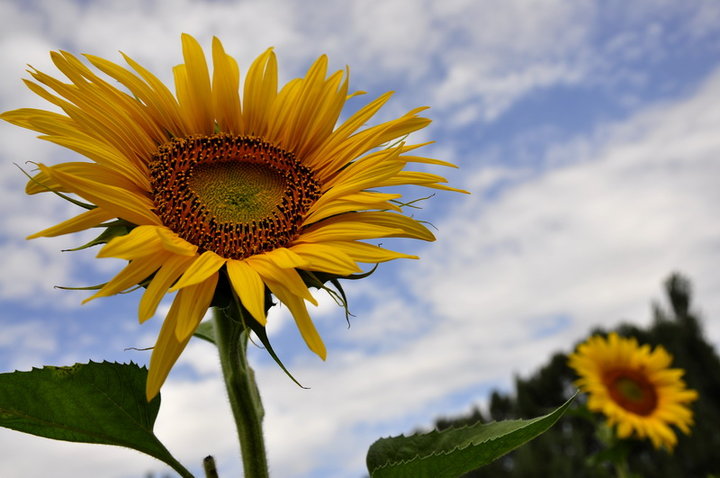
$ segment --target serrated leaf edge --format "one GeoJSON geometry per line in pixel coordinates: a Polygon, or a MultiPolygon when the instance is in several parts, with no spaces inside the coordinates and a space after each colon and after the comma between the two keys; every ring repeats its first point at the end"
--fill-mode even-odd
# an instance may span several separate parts
{"type": "MultiPolygon", "coordinates": [[[[493,421],[481,424],[482,425],[490,425],[496,423],[526,422],[524,426],[513,430],[507,434],[493,437],[478,441],[472,440],[464,446],[458,446],[448,450],[442,450],[432,453],[422,455],[418,454],[411,458],[406,460],[395,461],[389,460],[381,465],[369,470],[371,477],[374,472],[382,470],[391,466],[399,466],[436,456],[448,455],[457,451],[461,451],[473,446],[491,442],[524,429],[531,425],[548,417],[555,413],[560,409],[565,408],[565,409],[550,426],[552,426],[562,417],[569,406],[576,397],[577,392],[563,404],[545,415],[529,419],[520,419],[501,421],[503,422],[493,421]]],[[[466,425],[459,427],[453,427],[443,430],[434,430],[422,435],[429,436],[434,434],[438,435],[452,431],[459,431],[467,429],[476,425],[466,425]]],[[[385,437],[377,440],[399,438],[408,438],[405,434],[385,437]]],[[[505,454],[515,450],[528,442],[524,442],[508,450],[505,454]]]]}

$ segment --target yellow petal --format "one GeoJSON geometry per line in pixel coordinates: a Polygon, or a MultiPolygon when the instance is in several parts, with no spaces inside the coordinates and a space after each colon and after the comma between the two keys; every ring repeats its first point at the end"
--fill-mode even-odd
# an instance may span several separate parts
{"type": "Polygon", "coordinates": [[[86,136],[79,131],[73,121],[68,117],[58,113],[32,108],[21,108],[0,113],[0,119],[10,122],[12,124],[46,134],[71,136],[78,135],[86,136]]]}
{"type": "Polygon", "coordinates": [[[78,110],[72,104],[54,95],[38,84],[30,80],[24,79],[23,82],[31,91],[47,101],[61,108],[66,112],[78,110]]]}
{"type": "MultiPolygon", "coordinates": [[[[413,163],[430,164],[448,167],[454,168],[458,168],[458,166],[452,163],[432,158],[422,157],[418,156],[402,155],[401,158],[408,163],[413,162],[413,163]]],[[[421,146],[419,145],[413,145],[416,146],[421,146]]],[[[424,144],[429,144],[428,142],[424,144]]]]}
{"type": "Polygon", "coordinates": [[[268,118],[274,118],[268,124],[263,136],[276,143],[283,148],[289,150],[293,150],[292,143],[291,119],[297,108],[297,104],[299,100],[299,92],[302,87],[302,80],[298,78],[291,80],[283,86],[273,101],[271,109],[266,114],[268,118]]]}
{"type": "Polygon", "coordinates": [[[273,49],[268,49],[254,61],[248,71],[244,86],[243,101],[243,108],[244,126],[247,133],[251,135],[263,135],[266,131],[269,121],[267,114],[277,95],[277,61],[273,49]]]}
{"type": "Polygon", "coordinates": [[[385,187],[403,185],[415,185],[444,190],[469,194],[468,191],[450,187],[439,183],[446,183],[446,179],[438,175],[427,173],[412,171],[403,171],[390,178],[381,180],[376,183],[376,187],[385,187]]]}
{"type": "Polygon", "coordinates": [[[196,254],[198,247],[186,241],[180,237],[174,232],[167,228],[163,227],[159,227],[156,229],[164,249],[175,254],[186,256],[193,256],[196,254]]]}
{"type": "Polygon", "coordinates": [[[234,59],[226,54],[221,42],[217,37],[213,37],[212,45],[213,65],[213,71],[212,92],[216,117],[221,130],[237,134],[242,131],[242,119],[239,89],[240,74],[237,63],[234,59]]]}
{"type": "Polygon", "coordinates": [[[215,253],[211,251],[206,251],[198,257],[178,281],[170,290],[171,292],[196,284],[203,282],[216,272],[225,264],[226,260],[215,253]]]}
{"type": "MultiPolygon", "coordinates": [[[[326,242],[321,244],[339,251],[341,251],[351,257],[354,261],[366,263],[379,263],[401,258],[414,259],[418,259],[418,256],[405,254],[380,247],[375,245],[352,241],[326,242]]],[[[316,246],[314,243],[312,246],[316,246]]]]}
{"type": "MultiPolygon", "coordinates": [[[[395,237],[403,232],[401,229],[394,227],[388,227],[362,222],[362,218],[358,217],[358,221],[343,220],[342,222],[338,221],[332,221],[336,218],[331,218],[318,224],[312,226],[297,239],[297,243],[310,242],[336,241],[349,240],[372,239],[384,237],[395,237]]],[[[355,213],[351,216],[356,216],[362,213],[355,213]]]]}
{"type": "MultiPolygon", "coordinates": [[[[321,101],[321,96],[324,91],[323,86],[327,70],[327,57],[323,54],[312,65],[304,78],[292,83],[294,88],[283,88],[283,92],[278,96],[278,101],[283,93],[289,94],[284,103],[289,107],[284,109],[283,114],[274,117],[273,126],[279,127],[282,140],[281,145],[295,152],[299,144],[304,142],[308,134],[312,132],[311,125],[321,101]]],[[[271,129],[270,137],[275,137],[276,133],[271,129]]]]}
{"type": "Polygon", "coordinates": [[[157,272],[148,286],[139,303],[138,312],[140,324],[153,316],[160,302],[168,291],[169,287],[184,273],[193,261],[193,257],[183,256],[172,256],[167,260],[157,272]]]}
{"type": "Polygon", "coordinates": [[[370,118],[375,115],[380,108],[387,102],[392,95],[392,92],[387,92],[359,110],[334,131],[322,147],[314,151],[312,155],[306,158],[306,163],[311,166],[316,166],[326,161],[332,151],[340,148],[355,131],[362,126],[367,123],[370,118]]]}
{"type": "Polygon", "coordinates": [[[81,82],[77,84],[67,84],[36,70],[31,70],[31,75],[38,81],[48,86],[73,103],[69,104],[56,101],[75,122],[82,131],[96,138],[101,138],[103,142],[110,144],[138,166],[144,165],[142,159],[149,156],[155,151],[157,144],[148,133],[126,108],[124,102],[116,100],[117,90],[112,94],[106,94],[99,92],[102,88],[97,85],[87,82],[81,82]]]}
{"type": "Polygon", "coordinates": [[[113,214],[100,208],[96,208],[87,211],[75,217],[62,222],[56,225],[33,234],[26,238],[31,239],[39,237],[53,237],[65,234],[76,232],[87,229],[114,218],[113,214]]]}
{"type": "Polygon", "coordinates": [[[111,239],[99,252],[97,256],[101,258],[112,257],[129,260],[153,254],[157,254],[163,251],[160,239],[157,232],[158,226],[143,225],[132,229],[128,234],[111,239]]]}
{"type": "Polygon", "coordinates": [[[153,350],[150,361],[146,386],[146,397],[149,402],[156,396],[174,364],[185,347],[189,338],[181,342],[177,340],[175,333],[179,308],[176,304],[180,301],[176,297],[164,322],[153,350]]]}
{"type": "Polygon", "coordinates": [[[44,165],[40,165],[41,170],[45,172],[53,179],[85,199],[113,213],[114,217],[124,219],[135,224],[161,224],[160,220],[152,211],[154,205],[149,198],[131,193],[124,189],[110,185],[99,183],[56,170],[51,170],[44,165]]]}
{"type": "Polygon", "coordinates": [[[179,306],[182,312],[179,316],[175,331],[178,341],[182,341],[188,339],[197,327],[210,305],[214,295],[219,276],[217,272],[209,277],[203,282],[188,286],[182,289],[178,294],[179,306]]]}
{"type": "MultiPolygon", "coordinates": [[[[175,136],[183,136],[183,131],[179,115],[177,102],[163,85],[164,91],[155,90],[152,85],[147,83],[130,71],[114,63],[102,58],[86,54],[85,57],[97,68],[123,85],[143,104],[147,106],[148,113],[154,118],[156,123],[175,136]]],[[[156,84],[161,83],[154,77],[156,84]]],[[[143,73],[150,74],[145,70],[143,73]]]]}
{"type": "Polygon", "coordinates": [[[412,111],[403,117],[378,125],[368,128],[357,133],[331,151],[326,152],[325,154],[314,167],[319,180],[326,180],[338,170],[350,163],[356,158],[376,148],[380,148],[389,141],[406,135],[429,124],[430,120],[423,118],[415,118],[412,111]]]}
{"type": "Polygon", "coordinates": [[[141,283],[155,272],[168,258],[168,254],[161,254],[159,255],[153,255],[133,260],[128,265],[110,281],[92,296],[84,300],[83,304],[96,298],[110,296],[124,291],[141,283]]]}
{"type": "Polygon", "coordinates": [[[191,36],[187,34],[181,34],[182,47],[185,64],[175,68],[176,76],[176,88],[181,110],[186,119],[193,127],[195,133],[212,134],[214,126],[213,102],[208,68],[203,50],[197,41],[191,36]]]}
{"type": "Polygon", "coordinates": [[[270,281],[279,282],[293,294],[303,298],[317,306],[317,301],[310,293],[307,287],[295,269],[287,269],[278,267],[271,259],[263,255],[258,256],[251,256],[244,261],[255,270],[261,277],[266,284],[270,281]]]}
{"type": "Polygon", "coordinates": [[[325,361],[327,354],[325,346],[310,317],[305,304],[302,298],[295,295],[281,283],[273,281],[266,282],[274,295],[288,307],[304,340],[309,348],[325,361]]]}
{"type": "Polygon", "coordinates": [[[243,261],[233,260],[229,260],[226,264],[228,275],[233,288],[240,299],[242,304],[259,323],[264,326],[267,320],[265,314],[264,301],[265,303],[265,285],[260,276],[253,268],[243,261]]]}
{"type": "Polygon", "coordinates": [[[94,73],[77,58],[68,52],[51,53],[52,58],[57,67],[72,81],[77,88],[79,95],[86,99],[83,104],[75,103],[87,110],[93,109],[99,113],[106,113],[110,110],[128,124],[119,124],[120,128],[131,130],[138,141],[145,141],[148,136],[157,142],[164,140],[164,132],[155,122],[148,113],[147,108],[134,98],[105,81],[94,73]]]}
{"type": "Polygon", "coordinates": [[[350,194],[357,193],[365,189],[380,187],[383,182],[390,180],[399,173],[406,164],[397,160],[398,154],[391,155],[373,155],[367,159],[359,160],[347,167],[345,171],[325,184],[330,187],[312,207],[309,212],[312,213],[333,203],[336,199],[350,194]]]}
{"type": "MultiPolygon", "coordinates": [[[[102,184],[108,184],[129,191],[136,195],[141,196],[145,195],[149,189],[144,189],[132,180],[118,172],[116,168],[104,166],[100,164],[87,162],[65,162],[51,166],[42,166],[53,172],[60,172],[79,177],[102,184]]],[[[39,174],[31,183],[36,183],[36,179],[42,179],[39,174]]],[[[145,177],[144,181],[149,187],[149,183],[145,177]]],[[[45,173],[41,173],[45,177],[49,176],[45,173]]],[[[43,190],[48,190],[38,185],[43,190]]],[[[42,139],[48,139],[47,137],[42,139]]]]}
{"type": "Polygon", "coordinates": [[[263,254],[263,257],[270,259],[274,264],[281,268],[301,268],[307,265],[307,261],[290,249],[282,247],[270,251],[263,254]]]}
{"type": "Polygon", "coordinates": [[[354,273],[361,272],[361,270],[349,255],[338,248],[326,243],[315,243],[313,244],[298,244],[293,246],[292,250],[303,258],[308,263],[303,269],[311,271],[318,271],[341,275],[349,275],[354,273]]]}
{"type": "Polygon", "coordinates": [[[58,192],[65,193],[70,192],[68,188],[49,177],[49,175],[41,171],[40,172],[31,177],[26,184],[25,191],[26,194],[31,195],[53,191],[54,192],[58,192]]]}
{"type": "Polygon", "coordinates": [[[158,100],[160,105],[159,110],[168,116],[171,123],[166,125],[169,132],[178,137],[184,136],[189,133],[184,126],[177,101],[170,90],[165,86],[166,85],[146,69],[129,57],[121,52],[122,55],[126,62],[146,81],[153,91],[153,97],[158,100]]]}
{"type": "Polygon", "coordinates": [[[390,210],[402,212],[402,208],[389,201],[401,198],[401,194],[380,193],[371,191],[360,191],[362,192],[351,193],[333,200],[317,207],[314,204],[305,219],[305,224],[310,224],[332,216],[350,212],[354,212],[373,209],[378,210],[390,210]]]}
{"type": "Polygon", "coordinates": [[[349,71],[344,75],[342,71],[338,71],[329,78],[322,87],[322,97],[316,99],[317,106],[312,115],[306,121],[309,123],[304,127],[307,131],[303,141],[298,144],[295,148],[298,157],[306,157],[313,153],[312,151],[322,145],[327,138],[331,135],[332,131],[336,124],[347,98],[349,71]]]}
{"type": "Polygon", "coordinates": [[[332,191],[337,188],[350,188],[357,191],[373,187],[378,187],[384,180],[388,180],[396,175],[405,167],[406,163],[400,159],[400,148],[395,148],[387,149],[368,154],[350,164],[338,174],[324,184],[325,188],[333,188],[326,192],[336,195],[340,195],[332,191]]]}
{"type": "MultiPolygon", "coordinates": [[[[351,214],[345,214],[327,219],[307,229],[308,233],[332,226],[337,226],[338,234],[336,239],[330,238],[321,240],[337,240],[372,239],[373,237],[361,237],[358,233],[357,237],[352,237],[352,228],[362,229],[361,223],[371,231],[375,228],[382,227],[395,230],[384,235],[375,237],[401,237],[418,239],[428,241],[435,241],[435,236],[423,224],[412,218],[402,214],[380,211],[364,211],[351,214]],[[346,227],[341,226],[346,223],[346,227]]],[[[298,239],[304,243],[306,232],[298,239]]],[[[333,228],[328,232],[336,232],[333,228]]]]}
{"type": "Polygon", "coordinates": [[[133,162],[124,157],[116,150],[109,146],[103,144],[96,140],[80,138],[75,135],[71,137],[51,135],[41,138],[77,152],[93,160],[99,165],[103,165],[117,176],[124,178],[124,182],[114,180],[108,183],[130,190],[135,190],[150,191],[151,188],[148,177],[148,171],[144,168],[140,168],[133,162]],[[132,187],[126,186],[127,183],[132,184],[132,187]]]}
{"type": "Polygon", "coordinates": [[[188,335],[183,340],[179,340],[175,332],[179,322],[187,323],[192,322],[199,323],[208,307],[212,298],[203,297],[205,304],[199,304],[191,310],[183,307],[185,300],[181,300],[184,295],[193,292],[182,289],[176,296],[168,314],[164,321],[156,343],[151,356],[146,387],[146,395],[148,402],[156,396],[178,358],[192,336],[188,335]],[[190,312],[199,315],[199,317],[189,317],[190,312]],[[200,305],[205,305],[204,310],[200,305]]]}

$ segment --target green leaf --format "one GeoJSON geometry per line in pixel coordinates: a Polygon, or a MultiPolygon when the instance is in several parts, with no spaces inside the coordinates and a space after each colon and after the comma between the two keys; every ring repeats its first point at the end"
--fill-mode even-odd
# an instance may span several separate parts
{"type": "Polygon", "coordinates": [[[385,438],[378,440],[370,447],[367,457],[367,465],[372,478],[455,478],[489,463],[545,432],[564,414],[575,396],[573,396],[563,405],[548,415],[528,420],[510,420],[450,429],[422,434],[385,438]]]}
{"type": "Polygon", "coordinates": [[[160,395],[148,403],[145,397],[145,384],[148,371],[135,364],[101,363],[90,362],[69,367],[58,367],[48,366],[27,372],[0,373],[0,426],[43,437],[66,441],[105,444],[128,447],[152,456],[168,464],[184,477],[193,477],[169,452],[154,434],[152,430],[160,405],[160,395]]]}
{"type": "Polygon", "coordinates": [[[215,345],[215,332],[214,321],[211,320],[207,320],[200,323],[193,334],[195,336],[211,343],[215,345]]]}

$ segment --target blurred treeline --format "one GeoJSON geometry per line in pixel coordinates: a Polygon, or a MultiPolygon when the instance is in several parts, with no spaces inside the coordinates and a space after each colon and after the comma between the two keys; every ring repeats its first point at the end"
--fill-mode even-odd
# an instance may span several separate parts
{"type": "MultiPolygon", "coordinates": [[[[685,381],[688,387],[698,391],[699,399],[691,404],[695,420],[691,435],[687,436],[677,430],[679,442],[673,454],[653,449],[649,441],[630,440],[628,462],[630,473],[644,477],[671,478],[720,476],[720,359],[713,346],[704,339],[701,322],[691,301],[691,284],[682,275],[674,274],[664,283],[670,306],[669,310],[653,303],[652,310],[654,321],[650,328],[639,328],[631,324],[623,324],[615,329],[621,336],[635,336],[640,344],[663,345],[674,357],[671,367],[685,369],[685,381]]],[[[503,477],[603,478],[617,476],[615,469],[602,465],[589,465],[591,458],[603,449],[586,409],[580,406],[586,399],[580,394],[572,409],[553,427],[546,433],[488,466],[466,475],[466,478],[503,477]]],[[[486,412],[475,408],[468,416],[438,419],[435,425],[440,429],[474,423],[540,416],[560,405],[576,391],[572,383],[577,377],[567,365],[567,354],[557,353],[533,375],[525,379],[516,377],[514,391],[509,394],[493,391],[486,412]]],[[[599,328],[590,333],[606,334],[612,330],[599,328]]]]}

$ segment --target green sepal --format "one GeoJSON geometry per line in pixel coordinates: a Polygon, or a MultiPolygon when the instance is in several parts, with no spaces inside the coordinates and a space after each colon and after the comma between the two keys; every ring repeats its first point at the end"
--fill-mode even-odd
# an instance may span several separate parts
{"type": "Polygon", "coordinates": [[[336,276],[337,279],[356,280],[363,279],[368,277],[374,273],[378,268],[380,264],[374,264],[374,265],[369,271],[362,273],[349,275],[347,276],[336,276]]]}
{"type": "Polygon", "coordinates": [[[328,293],[338,306],[343,307],[345,313],[345,317],[349,328],[350,324],[350,316],[353,316],[350,312],[346,295],[337,278],[333,276],[329,278],[325,278],[325,281],[321,280],[317,275],[319,273],[303,270],[298,270],[299,273],[305,284],[310,287],[314,287],[319,290],[323,290],[328,293]],[[324,282],[329,282],[338,290],[334,290],[326,286],[324,282]]]}
{"type": "Polygon", "coordinates": [[[15,164],[21,172],[29,178],[29,180],[41,186],[47,190],[47,191],[52,193],[63,199],[84,209],[89,210],[97,208],[97,206],[92,204],[82,202],[71,197],[63,193],[57,191],[38,181],[21,167],[19,165],[15,164]]]}
{"type": "Polygon", "coordinates": [[[240,316],[246,328],[249,328],[258,338],[268,353],[276,363],[293,382],[301,388],[305,389],[309,388],[302,385],[289,371],[284,365],[272,347],[268,338],[265,327],[255,320],[242,306],[238,298],[235,297],[237,306],[239,307],[240,312],[240,316]]]}
{"type": "MultiPolygon", "coordinates": [[[[244,327],[254,332],[270,356],[292,381],[302,388],[308,388],[301,385],[293,376],[284,365],[272,347],[270,343],[264,326],[255,320],[242,304],[234,289],[231,286],[227,275],[226,266],[219,270],[221,274],[211,304],[211,306],[224,311],[228,309],[237,308],[237,314],[224,312],[226,315],[235,316],[239,316],[244,327]]],[[[215,341],[215,333],[213,321],[207,321],[200,324],[194,333],[197,337],[217,345],[215,341]]],[[[269,290],[266,285],[265,290],[265,302],[264,306],[266,314],[273,305],[272,297],[269,290]]]]}
{"type": "Polygon", "coordinates": [[[98,245],[107,243],[114,238],[126,235],[136,226],[124,221],[119,220],[105,225],[100,225],[106,227],[106,229],[94,239],[83,245],[69,249],[64,249],[63,252],[67,252],[78,251],[98,245]]]}
{"type": "Polygon", "coordinates": [[[70,367],[47,366],[41,369],[35,368],[28,372],[14,372],[0,374],[0,426],[42,437],[66,441],[114,445],[134,449],[163,461],[184,477],[192,477],[191,473],[179,463],[153,433],[153,427],[160,405],[160,395],[148,402],[145,395],[147,369],[133,363],[125,364],[92,361],[86,364],[76,364],[70,367]]]}
{"type": "Polygon", "coordinates": [[[378,440],[370,447],[367,457],[367,466],[372,478],[455,478],[487,464],[515,449],[546,431],[564,414],[575,397],[574,395],[566,403],[547,415],[529,420],[511,420],[473,425],[422,434],[385,438],[378,440]]]}
{"type": "MultiPolygon", "coordinates": [[[[324,283],[330,281],[341,279],[350,280],[354,280],[363,279],[369,276],[377,270],[379,264],[374,264],[372,268],[367,272],[348,275],[344,275],[346,276],[317,271],[313,271],[312,274],[315,280],[319,281],[320,283],[324,283]]],[[[308,273],[308,271],[297,269],[301,273],[308,273]]],[[[305,284],[314,286],[313,284],[309,284],[305,284]]]]}
{"type": "Polygon", "coordinates": [[[436,193],[433,193],[424,197],[415,199],[410,201],[406,201],[390,200],[390,202],[402,208],[404,207],[408,207],[416,209],[421,209],[423,208],[414,204],[416,203],[428,200],[434,197],[436,193]]]}
{"type": "Polygon", "coordinates": [[[104,283],[100,284],[91,286],[76,287],[62,286],[54,286],[54,288],[64,290],[98,290],[105,286],[108,283],[104,283]]]}

